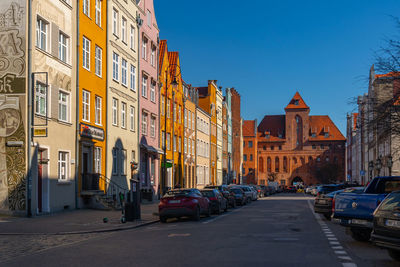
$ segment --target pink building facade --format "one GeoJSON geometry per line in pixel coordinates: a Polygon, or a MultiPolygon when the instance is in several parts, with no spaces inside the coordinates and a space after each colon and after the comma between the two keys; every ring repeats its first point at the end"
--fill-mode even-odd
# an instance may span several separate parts
{"type": "Polygon", "coordinates": [[[142,198],[150,199],[159,193],[159,154],[163,152],[158,149],[159,145],[159,99],[158,76],[159,31],[156,20],[153,0],[140,0],[139,3],[140,16],[143,22],[139,32],[139,46],[140,52],[139,67],[140,71],[139,76],[139,113],[140,147],[140,178],[142,198]]]}

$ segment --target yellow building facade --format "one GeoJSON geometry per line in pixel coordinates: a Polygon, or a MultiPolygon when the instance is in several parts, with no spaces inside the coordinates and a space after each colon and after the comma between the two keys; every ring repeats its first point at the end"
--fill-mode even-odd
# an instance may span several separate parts
{"type": "Polygon", "coordinates": [[[79,16],[78,20],[79,40],[79,56],[78,63],[79,73],[77,81],[79,85],[79,154],[79,188],[80,196],[84,196],[89,191],[98,189],[105,190],[106,152],[106,127],[107,111],[106,107],[107,103],[107,87],[106,80],[107,72],[106,68],[107,30],[107,1],[93,0],[79,0],[79,16]]]}

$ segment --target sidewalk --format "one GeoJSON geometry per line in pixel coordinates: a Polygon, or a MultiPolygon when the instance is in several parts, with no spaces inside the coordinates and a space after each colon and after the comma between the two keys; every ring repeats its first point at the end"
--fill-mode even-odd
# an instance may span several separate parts
{"type": "Polygon", "coordinates": [[[114,211],[92,210],[88,209],[76,210],[48,215],[39,216],[31,218],[9,217],[6,216],[0,217],[0,235],[22,235],[26,234],[30,235],[35,234],[41,235],[70,234],[79,234],[99,232],[116,231],[130,229],[157,222],[159,219],[157,215],[158,211],[158,202],[143,204],[141,206],[141,220],[137,220],[132,222],[121,223],[120,219],[122,215],[121,211],[114,211]],[[108,222],[104,223],[102,218],[107,218],[108,222]]]}

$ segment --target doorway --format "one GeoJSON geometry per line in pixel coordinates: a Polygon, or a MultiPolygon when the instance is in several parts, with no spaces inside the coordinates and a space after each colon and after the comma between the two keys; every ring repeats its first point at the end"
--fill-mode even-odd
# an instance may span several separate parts
{"type": "Polygon", "coordinates": [[[46,212],[50,212],[49,201],[49,190],[48,167],[48,150],[46,149],[39,149],[37,158],[38,160],[37,186],[37,209],[38,213],[46,212]]]}
{"type": "Polygon", "coordinates": [[[82,189],[85,190],[90,190],[91,185],[92,163],[92,147],[88,146],[82,146],[82,189]]]}

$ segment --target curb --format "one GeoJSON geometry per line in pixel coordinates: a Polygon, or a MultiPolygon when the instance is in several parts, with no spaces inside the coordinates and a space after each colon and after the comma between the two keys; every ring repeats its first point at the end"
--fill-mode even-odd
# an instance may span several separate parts
{"type": "Polygon", "coordinates": [[[124,227],[117,227],[106,229],[89,230],[77,231],[64,232],[46,233],[0,233],[0,236],[14,236],[33,235],[42,235],[46,236],[46,235],[50,236],[55,235],[70,235],[85,234],[100,233],[113,232],[129,230],[146,226],[159,222],[159,220],[155,220],[151,221],[145,222],[144,223],[132,226],[124,227]]]}

